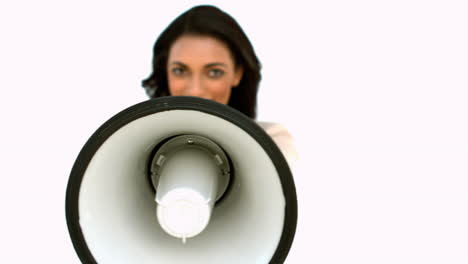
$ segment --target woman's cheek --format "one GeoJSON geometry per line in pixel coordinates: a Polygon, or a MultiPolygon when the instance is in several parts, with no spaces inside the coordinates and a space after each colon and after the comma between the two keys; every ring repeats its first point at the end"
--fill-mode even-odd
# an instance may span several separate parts
{"type": "Polygon", "coordinates": [[[179,80],[175,78],[169,78],[168,83],[170,95],[174,96],[178,96],[183,95],[184,83],[182,80],[179,80]]]}
{"type": "Polygon", "coordinates": [[[231,88],[232,89],[229,82],[225,80],[222,80],[224,81],[220,81],[215,87],[213,87],[214,98],[216,98],[215,100],[220,103],[226,104],[228,103],[231,92],[231,88]]]}

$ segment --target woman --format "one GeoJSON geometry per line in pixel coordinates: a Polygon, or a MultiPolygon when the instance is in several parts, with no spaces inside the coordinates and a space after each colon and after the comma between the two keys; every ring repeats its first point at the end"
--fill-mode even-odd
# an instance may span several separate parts
{"type": "MultiPolygon", "coordinates": [[[[153,72],[142,84],[150,98],[165,96],[195,96],[216,101],[234,108],[254,120],[256,116],[256,108],[258,87],[261,77],[261,65],[248,38],[235,20],[228,14],[213,6],[196,6],[179,16],[164,30],[156,41],[153,51],[153,72]]],[[[262,122],[257,122],[273,139],[277,143],[290,164],[296,157],[296,152],[292,144],[292,138],[286,129],[278,124],[262,122]]]]}

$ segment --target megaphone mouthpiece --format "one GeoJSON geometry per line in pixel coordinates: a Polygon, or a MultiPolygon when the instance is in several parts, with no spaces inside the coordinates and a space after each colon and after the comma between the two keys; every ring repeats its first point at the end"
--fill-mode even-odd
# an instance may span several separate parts
{"type": "Polygon", "coordinates": [[[161,203],[158,203],[157,210],[157,218],[162,228],[169,234],[178,238],[182,238],[184,243],[186,239],[197,235],[205,229],[209,222],[213,206],[213,203],[207,203],[203,196],[196,191],[186,188],[180,188],[171,191],[163,197],[161,203]]]}

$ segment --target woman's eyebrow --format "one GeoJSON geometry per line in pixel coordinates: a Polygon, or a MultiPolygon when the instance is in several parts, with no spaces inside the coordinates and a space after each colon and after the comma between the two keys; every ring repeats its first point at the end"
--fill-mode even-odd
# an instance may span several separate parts
{"type": "Polygon", "coordinates": [[[188,68],[186,67],[188,66],[183,63],[178,61],[174,61],[169,64],[171,65],[175,64],[185,68],[188,68]]]}
{"type": "MultiPolygon", "coordinates": [[[[205,65],[204,67],[207,68],[219,66],[227,68],[228,67],[227,64],[219,62],[213,62],[215,63],[210,63],[205,65]]],[[[182,67],[188,68],[188,66],[182,62],[178,61],[174,61],[169,63],[171,64],[169,65],[178,65],[182,67]]]]}
{"type": "Polygon", "coordinates": [[[228,66],[224,63],[216,62],[214,63],[210,63],[206,65],[205,64],[205,68],[216,67],[214,66],[219,66],[227,68],[228,66]]]}

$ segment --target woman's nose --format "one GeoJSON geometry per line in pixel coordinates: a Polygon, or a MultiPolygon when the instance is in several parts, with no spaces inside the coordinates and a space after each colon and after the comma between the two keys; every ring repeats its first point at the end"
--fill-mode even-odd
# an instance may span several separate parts
{"type": "Polygon", "coordinates": [[[197,77],[194,77],[193,79],[192,77],[188,84],[188,94],[191,96],[201,97],[204,95],[204,91],[202,82],[201,78],[197,77]]]}

